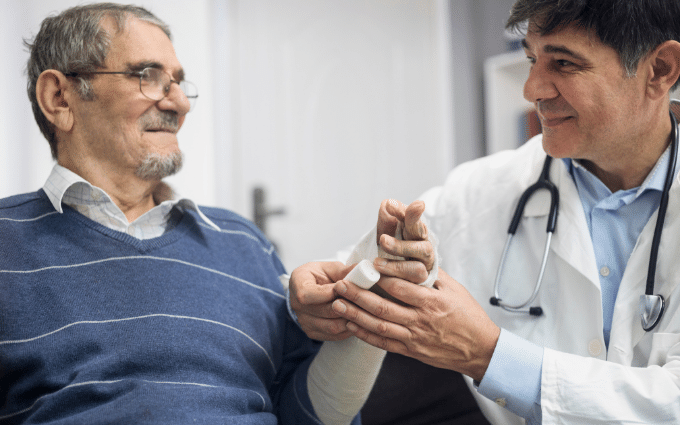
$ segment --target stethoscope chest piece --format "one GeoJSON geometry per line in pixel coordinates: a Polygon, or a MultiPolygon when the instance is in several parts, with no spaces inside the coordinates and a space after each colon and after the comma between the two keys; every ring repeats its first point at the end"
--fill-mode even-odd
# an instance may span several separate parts
{"type": "Polygon", "coordinates": [[[639,310],[642,328],[647,332],[652,330],[659,322],[663,314],[665,307],[665,299],[660,295],[648,295],[644,294],[640,296],[639,310]]]}

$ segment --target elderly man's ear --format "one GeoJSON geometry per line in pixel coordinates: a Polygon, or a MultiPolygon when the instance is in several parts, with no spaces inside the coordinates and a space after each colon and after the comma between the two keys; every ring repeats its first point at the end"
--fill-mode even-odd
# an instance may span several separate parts
{"type": "Polygon", "coordinates": [[[59,130],[63,132],[68,132],[72,129],[74,122],[74,115],[69,101],[73,100],[77,95],[73,90],[72,85],[64,74],[55,70],[44,70],[38,78],[36,85],[36,95],[38,103],[45,117],[59,130]]]}

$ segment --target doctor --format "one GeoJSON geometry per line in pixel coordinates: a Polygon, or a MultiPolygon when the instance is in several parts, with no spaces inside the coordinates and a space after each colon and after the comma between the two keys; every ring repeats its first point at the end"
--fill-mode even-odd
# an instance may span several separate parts
{"type": "MultiPolygon", "coordinates": [[[[542,423],[578,424],[629,423],[680,423],[680,183],[675,171],[670,172],[672,123],[669,113],[669,92],[678,85],[680,67],[680,0],[517,0],[506,26],[516,28],[528,20],[523,46],[532,67],[523,92],[539,113],[544,132],[517,150],[505,152],[462,165],[451,172],[444,185],[424,193],[429,230],[438,235],[441,271],[433,288],[417,286],[395,277],[385,277],[378,283],[383,290],[409,305],[399,305],[341,280],[334,283],[334,295],[322,296],[328,288],[302,278],[291,280],[291,303],[304,329],[316,338],[334,339],[350,333],[375,346],[464,374],[477,402],[491,423],[501,424],[542,423]],[[530,299],[543,258],[550,201],[547,191],[539,191],[526,205],[504,266],[497,296],[494,284],[509,225],[521,194],[539,178],[547,154],[554,158],[548,172],[560,195],[557,228],[550,244],[543,282],[531,306],[541,306],[542,316],[508,311],[488,301],[496,296],[510,306],[530,299]],[[665,313],[653,330],[643,330],[639,313],[640,296],[644,293],[659,205],[667,176],[672,183],[656,264],[654,293],[665,297],[665,313]]],[[[395,276],[396,264],[375,262],[377,270],[395,276]]],[[[398,244],[413,244],[383,236],[380,240],[398,244]]]]}

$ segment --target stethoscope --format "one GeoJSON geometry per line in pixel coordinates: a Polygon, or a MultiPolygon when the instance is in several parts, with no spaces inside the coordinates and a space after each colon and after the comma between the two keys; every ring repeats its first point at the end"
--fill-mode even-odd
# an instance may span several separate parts
{"type": "MultiPolygon", "coordinates": [[[[541,316],[544,312],[540,306],[527,307],[534,301],[540,289],[547,262],[551,239],[556,227],[559,207],[559,193],[557,187],[549,180],[549,173],[552,157],[546,156],[539,179],[522,194],[509,227],[508,234],[495,279],[494,295],[490,300],[491,304],[512,312],[527,313],[533,316],[541,316]],[[519,225],[526,204],[531,196],[539,189],[545,189],[550,192],[551,200],[547,226],[547,233],[544,251],[539,273],[533,292],[526,302],[519,304],[511,305],[502,301],[499,296],[499,288],[503,268],[512,239],[519,225]]],[[[664,312],[665,306],[665,300],[662,295],[654,294],[654,283],[658,251],[668,203],[669,193],[675,173],[677,151],[679,138],[677,128],[678,124],[675,115],[670,111],[672,126],[670,160],[662,194],[655,228],[653,237],[647,276],[645,294],[640,296],[639,310],[642,327],[645,331],[650,331],[658,324],[664,312]]],[[[677,106],[680,102],[672,100],[677,106]]]]}

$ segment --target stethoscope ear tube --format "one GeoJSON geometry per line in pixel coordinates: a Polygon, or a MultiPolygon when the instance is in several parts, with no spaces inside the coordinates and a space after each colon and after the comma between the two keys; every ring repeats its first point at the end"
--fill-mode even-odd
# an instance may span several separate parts
{"type": "Polygon", "coordinates": [[[670,114],[671,122],[671,146],[668,170],[664,185],[657,215],[657,219],[653,236],[645,290],[645,294],[640,296],[640,303],[639,305],[642,328],[648,332],[655,328],[663,315],[665,308],[665,300],[663,296],[659,295],[654,295],[654,290],[656,267],[659,247],[669,199],[670,190],[675,174],[678,144],[677,119],[671,110],[670,114]]]}

